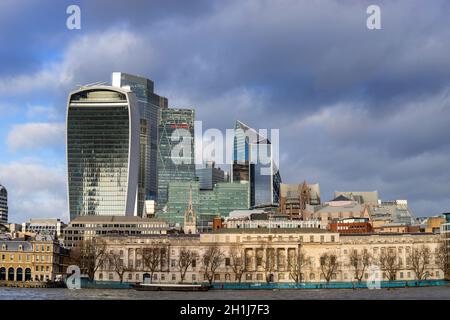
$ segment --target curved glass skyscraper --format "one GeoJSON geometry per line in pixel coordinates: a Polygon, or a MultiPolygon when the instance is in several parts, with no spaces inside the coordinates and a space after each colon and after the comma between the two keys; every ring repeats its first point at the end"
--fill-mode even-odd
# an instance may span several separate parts
{"type": "Polygon", "coordinates": [[[69,94],[67,114],[67,139],[68,193],[70,216],[71,220],[77,216],[94,215],[134,215],[137,194],[139,159],[139,139],[140,117],[134,93],[127,89],[108,86],[92,86],[83,88],[69,94]]]}

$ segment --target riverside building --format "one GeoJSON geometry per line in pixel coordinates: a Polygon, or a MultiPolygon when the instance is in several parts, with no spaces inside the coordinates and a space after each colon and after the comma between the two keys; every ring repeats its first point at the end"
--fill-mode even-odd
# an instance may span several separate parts
{"type": "Polygon", "coordinates": [[[38,235],[32,238],[26,239],[0,240],[0,282],[5,281],[25,282],[26,281],[54,281],[66,273],[67,264],[68,251],[61,246],[53,237],[38,235]]]}
{"type": "Polygon", "coordinates": [[[65,229],[63,233],[64,239],[64,247],[76,247],[78,242],[91,239],[94,237],[115,236],[113,235],[124,236],[153,235],[162,235],[166,234],[169,228],[168,224],[164,221],[160,219],[135,217],[133,216],[128,217],[112,216],[84,216],[73,219],[65,229]]]}
{"type": "MultiPolygon", "coordinates": [[[[436,263],[434,255],[440,243],[439,235],[432,234],[362,234],[342,235],[324,230],[311,228],[305,229],[221,229],[208,233],[197,235],[181,235],[113,237],[105,238],[109,250],[120,255],[125,266],[133,266],[123,276],[124,282],[141,282],[150,277],[148,267],[144,265],[145,252],[155,248],[160,254],[159,263],[153,271],[153,283],[178,283],[182,280],[178,263],[181,258],[181,252],[188,250],[195,253],[183,279],[183,283],[208,282],[201,260],[211,247],[217,247],[221,254],[219,266],[212,276],[213,283],[264,283],[268,282],[283,283],[293,283],[297,272],[301,283],[350,282],[355,281],[355,271],[350,263],[350,254],[355,250],[360,254],[366,252],[370,254],[370,262],[377,265],[381,256],[387,252],[395,256],[398,267],[394,272],[396,280],[415,280],[416,276],[411,264],[411,250],[425,246],[431,251],[431,258],[425,269],[428,279],[443,279],[443,272],[436,263]],[[326,253],[335,256],[336,267],[329,275],[328,281],[321,264],[322,258],[326,253]],[[306,263],[299,268],[293,267],[301,254],[306,263]]],[[[96,272],[95,279],[100,280],[118,281],[121,279],[112,266],[105,265],[96,272]]],[[[388,280],[388,271],[380,268],[379,277],[384,280],[388,280]]],[[[362,276],[362,282],[370,278],[367,270],[362,276]]]]}

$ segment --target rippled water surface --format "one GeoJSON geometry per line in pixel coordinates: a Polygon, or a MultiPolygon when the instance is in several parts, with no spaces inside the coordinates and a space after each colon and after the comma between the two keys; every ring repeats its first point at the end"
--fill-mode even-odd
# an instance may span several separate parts
{"type": "Polygon", "coordinates": [[[162,292],[140,291],[125,289],[120,290],[108,289],[82,289],[78,290],[60,289],[44,289],[38,288],[34,289],[18,288],[0,288],[0,300],[19,300],[23,299],[42,300],[72,300],[125,299],[148,299],[153,300],[180,299],[199,300],[203,299],[222,300],[242,300],[261,299],[265,300],[280,299],[284,300],[289,299],[386,299],[390,300],[395,299],[450,299],[450,286],[444,287],[407,288],[374,290],[362,289],[357,290],[345,289],[331,289],[273,290],[214,290],[206,292],[162,292]]]}

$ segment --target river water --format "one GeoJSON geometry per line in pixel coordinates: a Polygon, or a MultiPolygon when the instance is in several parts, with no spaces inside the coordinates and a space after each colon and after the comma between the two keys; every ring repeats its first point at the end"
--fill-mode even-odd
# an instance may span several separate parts
{"type": "Polygon", "coordinates": [[[0,288],[0,300],[93,300],[114,299],[125,300],[123,299],[146,300],[200,300],[204,299],[219,300],[287,300],[298,299],[302,300],[313,299],[342,299],[347,300],[364,299],[385,299],[389,300],[402,299],[421,299],[428,300],[443,299],[450,300],[450,286],[444,287],[429,287],[368,290],[370,289],[311,289],[289,290],[213,290],[206,292],[162,292],[138,291],[127,289],[81,289],[77,290],[46,288],[0,288]]]}

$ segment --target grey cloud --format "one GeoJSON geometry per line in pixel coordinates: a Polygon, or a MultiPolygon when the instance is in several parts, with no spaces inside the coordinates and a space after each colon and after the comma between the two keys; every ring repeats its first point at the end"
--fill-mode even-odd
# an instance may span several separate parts
{"type": "MultiPolygon", "coordinates": [[[[81,1],[83,24],[82,32],[72,33],[56,29],[56,22],[44,23],[41,33],[50,35],[50,45],[42,47],[51,51],[57,38],[61,41],[59,58],[50,66],[20,69],[14,75],[32,75],[27,78],[19,78],[27,93],[20,93],[35,100],[36,93],[52,98],[51,105],[60,106],[60,119],[64,119],[66,94],[78,84],[109,80],[111,71],[123,71],[147,76],[154,80],[157,92],[168,97],[171,106],[196,107],[198,119],[204,120],[204,127],[231,128],[237,118],[257,128],[280,128],[282,161],[280,171],[287,182],[299,182],[305,179],[320,183],[325,198],[331,197],[333,189],[378,189],[384,198],[408,198],[419,214],[433,214],[449,205],[446,194],[450,186],[446,166],[450,147],[448,142],[450,113],[447,90],[450,86],[450,63],[447,56],[450,51],[448,15],[450,4],[446,1],[437,1],[431,6],[421,1],[379,1],[382,11],[382,31],[368,31],[365,27],[365,8],[373,1],[226,1],[195,1],[191,7],[179,2],[129,2],[81,1]]],[[[13,81],[0,75],[0,91],[13,81]]]]}

